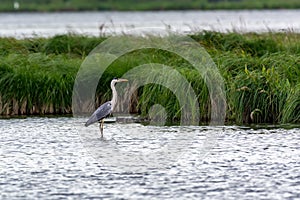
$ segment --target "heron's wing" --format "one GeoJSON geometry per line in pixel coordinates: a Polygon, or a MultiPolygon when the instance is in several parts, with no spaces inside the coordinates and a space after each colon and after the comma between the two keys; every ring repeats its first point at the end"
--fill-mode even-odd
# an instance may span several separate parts
{"type": "Polygon", "coordinates": [[[104,118],[110,114],[112,110],[111,103],[110,101],[109,101],[105,103],[100,106],[91,116],[85,124],[85,126],[89,126],[89,125],[94,123],[104,118]]]}

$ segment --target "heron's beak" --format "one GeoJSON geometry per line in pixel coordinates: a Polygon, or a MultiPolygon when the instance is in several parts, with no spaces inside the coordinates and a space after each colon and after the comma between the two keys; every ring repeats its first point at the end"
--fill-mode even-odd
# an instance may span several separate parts
{"type": "Polygon", "coordinates": [[[120,78],[119,77],[118,82],[129,82],[127,81],[129,80],[120,78]]]}

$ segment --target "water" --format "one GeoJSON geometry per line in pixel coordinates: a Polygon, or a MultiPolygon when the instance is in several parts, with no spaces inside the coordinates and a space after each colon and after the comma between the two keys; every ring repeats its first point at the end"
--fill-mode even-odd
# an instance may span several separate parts
{"type": "Polygon", "coordinates": [[[296,127],[289,129],[276,128],[272,129],[261,128],[257,129],[235,126],[213,127],[198,126],[184,127],[147,127],[139,124],[131,123],[124,124],[118,123],[105,124],[105,139],[99,139],[97,126],[91,126],[86,129],[82,127],[84,119],[64,118],[28,118],[24,119],[0,119],[0,199],[90,199],[94,198],[137,199],[275,199],[300,199],[300,129],[296,127]],[[140,148],[138,142],[138,132],[151,135],[143,141],[143,148],[150,150],[154,148],[156,144],[161,144],[160,137],[151,137],[156,133],[165,133],[167,140],[176,140],[170,136],[176,134],[179,130],[187,135],[194,133],[193,144],[185,148],[186,157],[178,158],[179,162],[166,162],[164,167],[151,167],[138,170],[131,170],[100,163],[101,159],[94,154],[88,146],[92,143],[97,144],[104,150],[114,146],[125,148],[129,152],[140,148]],[[219,131],[216,145],[204,159],[198,158],[204,135],[219,131]],[[86,140],[90,137],[85,137],[84,131],[94,136],[94,140],[86,140]],[[132,138],[131,140],[121,137],[121,135],[132,138]]]}
{"type": "Polygon", "coordinates": [[[300,32],[300,10],[253,10],[231,11],[220,11],[169,11],[135,12],[70,12],[48,13],[0,13],[0,36],[26,37],[39,36],[46,37],[70,32],[88,35],[119,34],[130,30],[134,28],[140,28],[142,29],[152,27],[166,29],[170,29],[182,33],[192,32],[204,30],[212,30],[226,32],[226,31],[249,32],[282,31],[291,31],[300,32]]]}

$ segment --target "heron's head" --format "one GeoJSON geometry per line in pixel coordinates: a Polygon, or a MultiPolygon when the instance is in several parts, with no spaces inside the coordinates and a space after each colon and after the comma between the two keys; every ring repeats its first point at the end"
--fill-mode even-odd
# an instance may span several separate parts
{"type": "Polygon", "coordinates": [[[119,78],[115,78],[111,81],[111,85],[114,85],[119,82],[126,82],[129,80],[125,79],[119,78]]]}

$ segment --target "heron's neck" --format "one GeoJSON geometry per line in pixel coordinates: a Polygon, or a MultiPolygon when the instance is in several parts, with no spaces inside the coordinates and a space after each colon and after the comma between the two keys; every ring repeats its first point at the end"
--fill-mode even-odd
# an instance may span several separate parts
{"type": "Polygon", "coordinates": [[[117,92],[115,88],[115,85],[113,84],[111,84],[112,94],[112,101],[111,99],[112,110],[113,110],[117,102],[117,92]]]}

